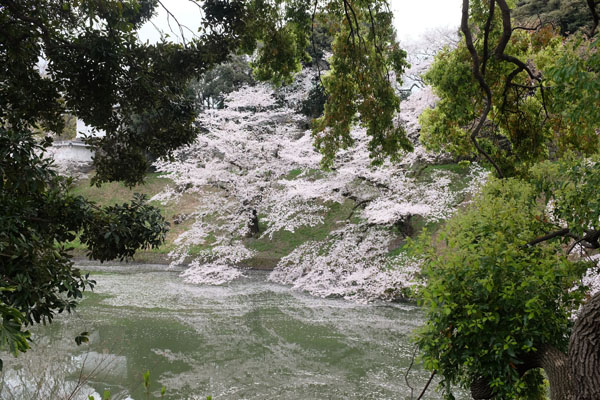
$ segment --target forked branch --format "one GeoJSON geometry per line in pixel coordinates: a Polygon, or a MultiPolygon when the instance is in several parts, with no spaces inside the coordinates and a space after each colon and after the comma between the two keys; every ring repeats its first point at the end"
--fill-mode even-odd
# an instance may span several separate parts
{"type": "Polygon", "coordinates": [[[495,169],[499,177],[504,177],[502,171],[498,165],[487,152],[485,152],[478,142],[477,139],[486,121],[492,105],[492,95],[491,90],[480,70],[480,60],[473,42],[473,38],[469,24],[469,0],[463,0],[462,16],[461,23],[461,30],[464,35],[467,48],[471,56],[473,64],[473,73],[481,88],[485,95],[485,104],[478,121],[471,133],[470,138],[479,153],[483,155],[492,165],[495,169]]]}

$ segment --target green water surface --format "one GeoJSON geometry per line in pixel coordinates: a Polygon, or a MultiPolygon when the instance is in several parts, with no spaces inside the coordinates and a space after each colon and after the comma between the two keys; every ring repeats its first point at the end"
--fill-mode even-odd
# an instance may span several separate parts
{"type": "MultiPolygon", "coordinates": [[[[1,399],[86,399],[95,392],[96,399],[106,390],[110,390],[113,399],[146,399],[142,375],[149,369],[151,381],[149,398],[159,398],[161,385],[166,387],[165,399],[204,399],[209,395],[216,399],[410,399],[411,391],[404,378],[413,354],[411,335],[422,322],[422,314],[416,306],[404,304],[358,304],[340,300],[315,298],[283,286],[268,282],[266,272],[247,272],[247,277],[222,286],[199,286],[184,283],[177,272],[151,266],[90,268],[97,285],[93,292],[86,294],[75,314],[60,316],[52,325],[34,327],[34,341],[31,351],[18,357],[2,355],[5,365],[0,395],[1,399]],[[90,333],[90,344],[75,346],[74,337],[83,330],[90,333]]],[[[417,365],[407,373],[416,398],[430,375],[417,365]]],[[[425,398],[430,399],[441,398],[431,388],[425,398]]]]}

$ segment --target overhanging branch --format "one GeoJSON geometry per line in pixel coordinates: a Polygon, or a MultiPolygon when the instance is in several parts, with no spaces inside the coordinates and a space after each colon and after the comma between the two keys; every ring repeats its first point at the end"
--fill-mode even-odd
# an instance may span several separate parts
{"type": "Polygon", "coordinates": [[[565,228],[560,230],[559,230],[537,238],[527,243],[526,246],[530,247],[543,242],[559,237],[564,237],[569,235],[570,234],[570,230],[569,228],[565,228]]]}
{"type": "Polygon", "coordinates": [[[473,64],[473,73],[485,95],[485,105],[477,124],[471,133],[470,138],[477,150],[481,154],[492,164],[500,178],[504,177],[502,171],[496,162],[491,157],[478,143],[477,138],[486,121],[492,105],[492,95],[491,90],[480,70],[480,62],[479,57],[473,43],[473,39],[469,24],[469,0],[463,0],[462,16],[461,23],[461,30],[464,35],[467,48],[471,56],[473,64]]]}

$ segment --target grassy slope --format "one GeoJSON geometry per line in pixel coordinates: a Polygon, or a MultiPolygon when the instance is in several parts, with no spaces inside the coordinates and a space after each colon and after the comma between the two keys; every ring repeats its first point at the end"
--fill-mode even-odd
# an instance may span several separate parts
{"type": "MultiPolygon", "coordinates": [[[[90,180],[82,180],[77,183],[74,189],[74,193],[82,196],[103,206],[126,202],[130,201],[134,193],[146,194],[149,198],[163,190],[169,184],[173,184],[170,179],[162,177],[157,173],[147,175],[145,184],[134,187],[130,189],[121,183],[108,183],[99,188],[90,185],[90,180]]],[[[135,257],[135,262],[160,263],[166,262],[166,256],[174,247],[173,242],[179,235],[191,226],[193,220],[189,219],[176,226],[173,222],[174,217],[180,214],[186,214],[194,211],[198,203],[197,197],[185,193],[177,203],[170,203],[166,206],[156,202],[150,203],[160,209],[162,214],[171,225],[165,244],[157,249],[139,251],[135,257]]],[[[86,246],[76,240],[70,244],[74,249],[73,254],[78,258],[85,257],[86,246]]]]}
{"type": "MultiPolygon", "coordinates": [[[[257,251],[256,256],[244,262],[245,266],[255,268],[270,269],[274,268],[280,258],[290,253],[301,244],[311,240],[322,240],[332,231],[339,228],[344,221],[349,217],[355,202],[347,201],[343,204],[333,203],[327,204],[329,209],[323,216],[325,222],[314,227],[301,227],[294,232],[284,231],[276,232],[272,238],[266,237],[261,238],[257,237],[245,239],[244,244],[249,248],[257,251]]],[[[134,262],[153,263],[164,263],[168,262],[167,254],[176,246],[172,242],[193,224],[194,219],[190,218],[176,225],[172,222],[177,215],[192,213],[200,203],[202,194],[184,194],[177,202],[173,202],[163,205],[158,202],[150,203],[159,208],[167,221],[171,223],[171,228],[163,245],[157,249],[140,251],[136,253],[134,262]]],[[[129,201],[135,193],[146,194],[149,198],[161,191],[172,181],[157,174],[149,174],[144,185],[140,185],[130,189],[120,183],[103,184],[101,188],[90,186],[90,180],[82,180],[77,182],[73,193],[81,195],[101,205],[110,205],[129,201]]],[[[76,258],[85,258],[86,247],[77,240],[69,244],[74,248],[73,253],[76,258]]],[[[189,252],[192,256],[208,247],[204,245],[191,247],[189,252]]],[[[295,179],[300,173],[292,170],[288,179],[295,179]]],[[[264,232],[266,228],[259,220],[259,232],[264,232]]]]}
{"type": "MultiPolygon", "coordinates": [[[[257,254],[242,264],[251,268],[273,269],[280,259],[289,254],[300,245],[308,241],[325,239],[329,233],[342,227],[352,214],[355,203],[347,199],[343,204],[335,203],[327,203],[328,211],[323,214],[324,222],[314,227],[303,226],[292,232],[283,230],[275,233],[272,238],[260,236],[244,239],[244,244],[250,249],[255,250],[257,254]]],[[[171,229],[166,238],[166,243],[157,249],[140,251],[137,253],[134,261],[148,263],[168,263],[167,255],[175,246],[173,241],[193,224],[194,219],[190,218],[179,224],[174,224],[174,218],[179,215],[193,213],[201,202],[202,193],[191,194],[186,193],[177,201],[163,205],[158,202],[151,203],[160,209],[167,221],[171,223],[171,229]]],[[[73,191],[101,205],[108,205],[130,201],[134,193],[146,194],[149,198],[160,192],[168,185],[173,184],[171,180],[154,173],[147,176],[146,183],[130,189],[120,183],[108,183],[99,188],[90,186],[89,180],[79,181],[73,191]]],[[[468,168],[457,164],[445,164],[443,165],[428,165],[415,172],[415,177],[419,182],[428,183],[435,179],[436,171],[446,171],[453,172],[451,190],[458,192],[468,185],[468,168]]],[[[414,216],[409,222],[409,226],[393,228],[398,230],[398,243],[391,248],[390,255],[394,255],[403,251],[403,234],[416,235],[425,227],[434,232],[442,223],[426,223],[422,217],[414,216]]],[[[71,243],[74,255],[79,258],[85,257],[85,246],[76,240],[71,243]]],[[[210,247],[210,244],[192,247],[189,252],[191,256],[210,247]]],[[[292,170],[285,179],[294,180],[302,174],[302,170],[292,170]]],[[[303,174],[312,178],[319,179],[320,171],[314,170],[303,174]]],[[[266,229],[259,219],[259,230],[263,233],[266,229]]],[[[463,198],[458,201],[467,200],[463,198]]],[[[357,218],[355,213],[353,219],[357,218]]]]}
{"type": "MultiPolygon", "coordinates": [[[[271,269],[275,267],[279,259],[289,254],[300,245],[308,241],[317,241],[324,240],[330,232],[342,227],[346,220],[351,214],[354,205],[353,201],[347,200],[343,204],[337,203],[328,203],[328,212],[323,214],[324,222],[314,227],[302,226],[292,232],[284,230],[274,233],[272,237],[252,238],[246,239],[245,246],[258,252],[252,259],[244,261],[244,265],[254,268],[271,269]]],[[[266,227],[260,223],[259,217],[259,232],[264,232],[266,227]]]]}

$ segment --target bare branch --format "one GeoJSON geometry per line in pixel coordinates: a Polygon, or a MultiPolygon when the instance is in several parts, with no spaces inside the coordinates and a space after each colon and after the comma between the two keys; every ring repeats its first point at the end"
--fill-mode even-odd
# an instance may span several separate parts
{"type": "Polygon", "coordinates": [[[469,13],[469,0],[463,0],[462,16],[461,25],[461,30],[465,37],[465,41],[473,62],[473,73],[485,95],[485,105],[478,122],[475,128],[472,130],[470,138],[479,153],[483,155],[494,167],[499,177],[503,177],[504,176],[498,164],[482,149],[477,140],[477,138],[486,121],[488,115],[491,109],[492,99],[492,95],[491,90],[480,71],[480,64],[479,57],[473,43],[473,40],[468,21],[469,13]]]}
{"type": "MultiPolygon", "coordinates": [[[[311,35],[311,39],[313,50],[315,57],[317,57],[317,53],[315,41],[315,34],[314,30],[315,26],[315,18],[318,4],[318,0],[315,0],[314,8],[313,11],[312,16],[311,35]]],[[[315,61],[317,68],[318,75],[319,81],[322,87],[323,87],[323,85],[320,66],[318,58],[315,61]]]]}
{"type": "Polygon", "coordinates": [[[419,396],[416,400],[421,400],[426,392],[430,384],[438,371],[434,370],[431,375],[423,390],[419,396]]]}
{"type": "Polygon", "coordinates": [[[374,19],[370,5],[369,5],[368,9],[371,23],[371,28],[373,36],[373,40],[374,46],[381,59],[384,66],[386,70],[386,72],[388,83],[390,80],[390,75],[388,67],[386,63],[385,62],[385,58],[381,49],[378,45],[377,42],[377,36],[375,27],[375,23],[374,19]]]}
{"type": "Polygon", "coordinates": [[[542,25],[540,24],[536,25],[538,26],[533,27],[517,26],[512,28],[512,30],[513,32],[517,30],[534,31],[536,31],[541,28],[542,25]]]}
{"type": "MultiPolygon", "coordinates": [[[[184,29],[190,32],[194,37],[198,37],[195,32],[185,25],[181,24],[175,15],[165,6],[161,0],[157,0],[159,5],[164,9],[167,14],[167,23],[172,33],[176,36],[178,36],[176,32],[173,31],[170,20],[172,18],[178,26],[182,41],[184,46],[187,46],[186,40],[185,38],[184,29]]],[[[196,3],[193,0],[192,3],[196,3]]]]}
{"type": "Polygon", "coordinates": [[[529,247],[533,246],[542,242],[547,241],[553,239],[557,237],[564,237],[570,234],[570,230],[569,228],[565,228],[560,230],[559,230],[537,238],[527,243],[526,246],[529,247]]]}
{"type": "Polygon", "coordinates": [[[502,16],[503,31],[499,42],[495,50],[496,57],[499,59],[510,62],[521,68],[529,74],[530,78],[541,82],[541,74],[537,75],[522,61],[515,57],[504,53],[507,45],[512,35],[512,31],[510,9],[505,0],[495,0],[501,10],[502,16]]]}
{"type": "Polygon", "coordinates": [[[418,346],[415,346],[411,359],[411,361],[408,367],[404,376],[406,384],[410,389],[411,390],[411,394],[410,398],[411,400],[413,399],[413,395],[414,389],[410,384],[409,380],[408,379],[408,375],[414,364],[415,359],[417,351],[418,351],[418,346]]]}
{"type": "Polygon", "coordinates": [[[489,36],[491,29],[491,25],[493,21],[494,14],[495,8],[495,0],[490,0],[489,10],[489,14],[484,29],[484,39],[483,56],[483,60],[481,70],[482,75],[485,76],[486,70],[486,66],[489,56],[489,36]]]}
{"type": "Polygon", "coordinates": [[[351,39],[352,37],[353,46],[356,47],[354,30],[352,20],[350,17],[348,10],[348,4],[346,0],[344,0],[343,5],[344,3],[344,11],[346,19],[349,25],[351,39]]]}
{"type": "Polygon", "coordinates": [[[346,4],[352,15],[356,26],[356,32],[357,36],[359,39],[359,43],[364,42],[360,34],[360,25],[355,11],[351,4],[346,0],[344,0],[345,5],[346,4]]]}

